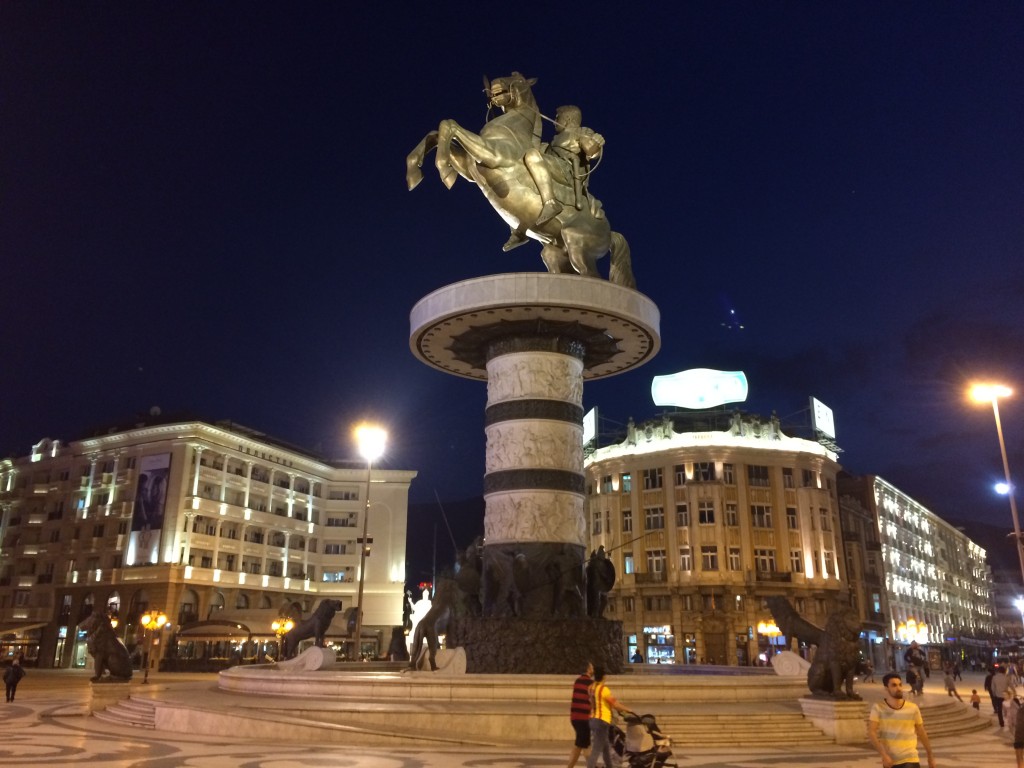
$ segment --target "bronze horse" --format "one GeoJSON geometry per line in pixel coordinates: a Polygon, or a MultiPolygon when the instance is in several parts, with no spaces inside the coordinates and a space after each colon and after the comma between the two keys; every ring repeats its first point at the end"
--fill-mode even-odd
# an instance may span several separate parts
{"type": "Polygon", "coordinates": [[[458,175],[475,183],[503,219],[515,230],[525,230],[526,235],[542,243],[541,256],[549,272],[600,277],[595,261],[610,251],[609,281],[635,289],[629,246],[622,235],[613,231],[599,206],[583,205],[579,210],[573,203],[576,193],[571,183],[546,155],[545,160],[551,167],[556,199],[564,204],[561,213],[542,224],[536,224],[543,206],[537,187],[524,161],[527,150],[540,146],[541,114],[530,88],[536,81],[514,72],[510,77],[496,78],[485,89],[491,106],[500,108],[502,113],[485,124],[478,135],[467,130],[451,119],[442,120],[437,131],[429,132],[407,157],[407,181],[410,191],[423,179],[421,168],[427,153],[436,148],[436,164],[443,183],[450,189],[458,175]]]}

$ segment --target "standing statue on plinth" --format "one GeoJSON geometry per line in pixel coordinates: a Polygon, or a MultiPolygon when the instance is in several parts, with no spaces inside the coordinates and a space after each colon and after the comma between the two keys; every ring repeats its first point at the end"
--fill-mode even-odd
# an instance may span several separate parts
{"type": "Polygon", "coordinates": [[[488,121],[477,135],[449,119],[441,122],[437,131],[429,132],[407,157],[407,182],[411,191],[423,179],[421,168],[427,154],[436,148],[436,164],[444,184],[450,188],[459,175],[476,184],[513,231],[503,250],[511,250],[530,238],[542,243],[541,257],[549,272],[600,277],[595,261],[610,251],[609,281],[635,289],[629,245],[621,234],[613,232],[600,202],[589,193],[589,177],[604,148],[604,137],[583,126],[579,107],[560,106],[554,122],[558,132],[549,144],[541,144],[542,115],[531,90],[537,79],[527,79],[515,71],[510,77],[498,78],[484,85],[489,107],[501,109],[501,114],[488,121]]]}

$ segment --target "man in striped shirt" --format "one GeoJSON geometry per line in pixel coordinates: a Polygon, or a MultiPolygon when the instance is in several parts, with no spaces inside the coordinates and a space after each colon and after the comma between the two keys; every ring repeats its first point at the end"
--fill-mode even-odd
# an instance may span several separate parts
{"type": "Polygon", "coordinates": [[[919,768],[918,742],[925,747],[929,768],[936,768],[931,747],[918,706],[904,698],[901,677],[896,673],[888,673],[881,679],[886,691],[885,699],[873,705],[869,718],[869,738],[872,745],[881,755],[883,768],[919,768]]]}
{"type": "Polygon", "coordinates": [[[593,664],[588,662],[586,672],[578,677],[574,682],[571,702],[570,715],[571,724],[575,732],[575,740],[573,748],[570,753],[568,768],[574,768],[581,754],[590,747],[591,742],[589,725],[590,713],[589,688],[592,681],[593,669],[593,664]]]}

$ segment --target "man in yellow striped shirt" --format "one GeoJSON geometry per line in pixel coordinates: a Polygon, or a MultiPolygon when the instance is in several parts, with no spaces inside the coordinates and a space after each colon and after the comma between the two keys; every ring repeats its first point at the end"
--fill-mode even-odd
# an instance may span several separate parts
{"type": "Polygon", "coordinates": [[[881,755],[883,768],[919,768],[918,742],[924,747],[927,755],[929,768],[936,768],[933,754],[918,706],[904,698],[901,677],[896,673],[888,673],[881,679],[886,691],[885,699],[873,705],[869,718],[869,738],[872,745],[881,755]]]}

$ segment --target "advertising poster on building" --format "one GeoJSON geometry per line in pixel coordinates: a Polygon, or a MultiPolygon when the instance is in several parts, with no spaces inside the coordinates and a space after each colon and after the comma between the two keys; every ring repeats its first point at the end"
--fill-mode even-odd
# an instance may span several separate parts
{"type": "Polygon", "coordinates": [[[158,562],[161,533],[164,517],[171,458],[170,453],[140,457],[138,464],[138,478],[132,519],[128,558],[128,564],[134,565],[158,562]]]}

